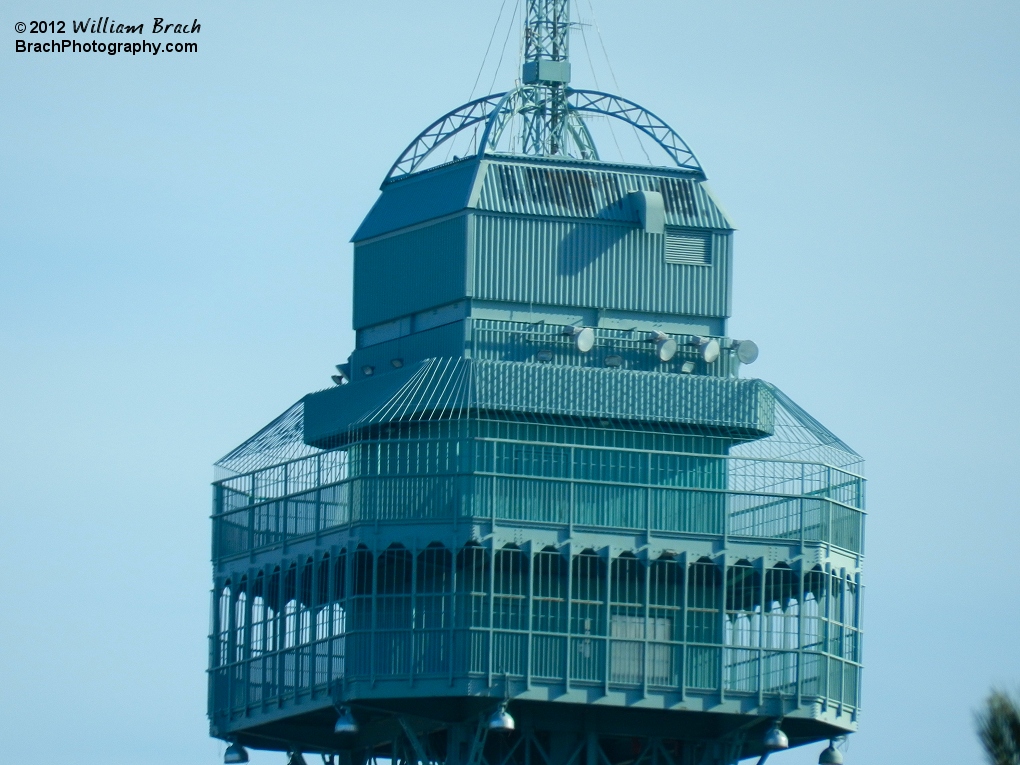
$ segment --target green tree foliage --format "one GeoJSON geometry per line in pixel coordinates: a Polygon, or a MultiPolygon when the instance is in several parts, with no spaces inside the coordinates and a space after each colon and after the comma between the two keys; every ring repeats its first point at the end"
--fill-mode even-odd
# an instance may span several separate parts
{"type": "Polygon", "coordinates": [[[986,701],[984,706],[976,715],[978,732],[990,765],[1020,765],[1020,704],[1006,693],[999,691],[993,691],[986,701]]]}

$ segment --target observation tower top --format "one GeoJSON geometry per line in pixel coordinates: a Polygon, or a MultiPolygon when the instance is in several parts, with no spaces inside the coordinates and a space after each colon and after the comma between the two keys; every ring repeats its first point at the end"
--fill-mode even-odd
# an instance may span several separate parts
{"type": "Polygon", "coordinates": [[[527,13],[524,32],[524,59],[520,79],[513,89],[472,100],[445,114],[420,133],[401,154],[386,175],[385,184],[445,162],[437,160],[437,150],[458,138],[469,137],[470,150],[480,158],[490,155],[593,161],[601,161],[598,144],[590,128],[592,121],[602,118],[621,121],[631,126],[642,141],[651,142],[664,153],[663,163],[689,172],[694,177],[704,180],[704,173],[695,155],[679,135],[664,121],[649,110],[620,96],[595,90],[570,88],[571,68],[569,57],[570,23],[570,0],[527,0],[527,13]]]}

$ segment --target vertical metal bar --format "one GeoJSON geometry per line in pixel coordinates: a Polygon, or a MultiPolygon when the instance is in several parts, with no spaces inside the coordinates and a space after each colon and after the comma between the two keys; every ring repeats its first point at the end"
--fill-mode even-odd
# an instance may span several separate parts
{"type": "Polygon", "coordinates": [[[648,694],[648,680],[650,664],[649,660],[650,648],[649,634],[651,623],[651,593],[652,579],[651,575],[652,565],[647,547],[643,555],[644,580],[644,592],[642,604],[644,619],[643,666],[642,689],[642,698],[646,698],[648,694]]]}
{"type": "Polygon", "coordinates": [[[369,665],[370,687],[374,688],[376,684],[376,664],[375,660],[376,650],[376,643],[378,638],[377,625],[378,603],[378,580],[377,571],[379,560],[377,541],[374,540],[371,550],[371,562],[369,568],[369,580],[371,613],[370,618],[370,631],[369,640],[370,648],[369,665]]]}
{"type": "Polygon", "coordinates": [[[681,603],[680,616],[680,632],[679,639],[681,643],[680,650],[681,656],[680,675],[678,684],[679,688],[680,701],[686,701],[686,684],[688,677],[689,652],[688,629],[688,611],[690,580],[690,567],[688,563],[688,553],[685,551],[680,554],[678,564],[681,568],[682,575],[679,582],[681,603]]]}
{"type": "Polygon", "coordinates": [[[335,570],[339,563],[335,546],[330,549],[326,567],[325,602],[322,606],[325,613],[325,623],[323,631],[323,636],[325,651],[325,678],[326,692],[330,693],[333,686],[333,655],[336,638],[334,634],[334,604],[338,602],[336,590],[336,579],[335,570]]]}
{"type": "Polygon", "coordinates": [[[315,511],[314,530],[316,543],[318,543],[320,538],[320,533],[322,529],[322,519],[321,515],[322,501],[322,455],[314,455],[316,467],[315,492],[315,511]]]}
{"type": "Polygon", "coordinates": [[[256,484],[254,471],[249,477],[248,511],[250,514],[249,532],[250,536],[250,542],[249,549],[250,561],[254,561],[255,547],[255,542],[254,529],[256,521],[256,503],[255,488],[256,484]]]}
{"type": "Polygon", "coordinates": [[[575,466],[576,460],[575,447],[571,446],[569,450],[570,462],[569,471],[568,518],[568,538],[573,538],[574,534],[575,513],[576,499],[576,470],[575,466]]]}
{"type": "Polygon", "coordinates": [[[839,703],[838,708],[841,713],[844,707],[847,661],[846,663],[847,621],[846,615],[847,609],[847,582],[846,569],[841,567],[839,575],[840,586],[839,643],[840,664],[839,703]]]}
{"type": "Polygon", "coordinates": [[[604,622],[602,642],[604,647],[603,668],[603,694],[608,696],[611,665],[611,626],[612,594],[611,590],[612,582],[612,561],[611,548],[605,547],[606,560],[605,571],[605,584],[603,596],[604,622]]]}
{"type": "Polygon", "coordinates": [[[237,627],[236,618],[236,611],[238,586],[235,582],[235,575],[229,578],[230,583],[227,600],[227,615],[226,646],[221,648],[220,655],[226,660],[224,669],[227,675],[227,694],[226,705],[229,719],[232,715],[235,704],[235,676],[236,658],[235,654],[237,638],[236,631],[237,627]]]}
{"type": "MultiPolygon", "coordinates": [[[[457,574],[459,557],[463,548],[458,549],[456,537],[454,535],[450,553],[450,577],[449,590],[444,593],[443,603],[446,608],[444,616],[448,631],[448,639],[446,648],[449,683],[451,687],[455,685],[455,669],[454,665],[457,654],[454,647],[454,642],[457,635],[455,620],[455,615],[462,610],[458,608],[458,578],[457,574]]],[[[468,641],[468,653],[470,650],[470,633],[468,629],[467,633],[468,641]]]]}
{"type": "MultiPolygon", "coordinates": [[[[565,620],[565,648],[564,681],[565,692],[570,690],[570,670],[571,646],[572,596],[573,574],[573,558],[572,543],[568,542],[565,546],[566,556],[566,565],[565,620]]],[[[562,551],[560,555],[562,561],[562,551]]]]}
{"type": "Polygon", "coordinates": [[[806,595],[805,588],[805,562],[802,557],[798,563],[799,590],[798,595],[797,632],[796,669],[796,704],[799,709],[802,704],[804,663],[804,608],[806,595]]]}
{"type": "Polygon", "coordinates": [[[245,606],[242,612],[243,624],[241,628],[243,632],[239,648],[240,654],[238,661],[243,663],[240,679],[244,686],[244,706],[247,714],[252,697],[251,676],[251,666],[253,659],[253,650],[252,643],[253,629],[252,624],[253,602],[252,592],[254,588],[256,570],[249,569],[245,587],[245,606]]]}
{"type": "Polygon", "coordinates": [[[766,630],[766,621],[769,617],[766,608],[766,578],[768,574],[768,570],[765,564],[765,559],[761,558],[758,562],[761,567],[761,573],[759,587],[760,615],[759,620],[758,651],[758,707],[762,708],[764,693],[764,663],[766,656],[765,644],[766,630]]]}
{"type": "MultiPolygon", "coordinates": [[[[855,575],[856,588],[855,609],[855,629],[856,649],[854,659],[856,665],[860,665],[863,661],[863,636],[862,613],[863,588],[861,582],[861,575],[858,571],[855,575]]],[[[855,665],[856,682],[855,707],[853,715],[856,721],[860,706],[861,696],[860,667],[855,665]]]]}
{"type": "Polygon", "coordinates": [[[488,652],[487,675],[487,687],[491,688],[493,684],[493,677],[494,671],[493,667],[495,644],[494,638],[495,634],[493,627],[494,621],[495,593],[496,545],[496,539],[494,535],[490,539],[489,552],[490,566],[488,586],[488,652]]]}
{"type": "Polygon", "coordinates": [[[287,463],[283,467],[283,488],[282,495],[278,500],[281,505],[284,518],[284,551],[286,552],[290,537],[289,528],[289,520],[290,516],[289,509],[290,504],[288,500],[289,492],[288,474],[289,470],[287,463]]]}
{"type": "MultiPolygon", "coordinates": [[[[532,539],[526,548],[528,581],[526,611],[527,647],[525,673],[525,691],[531,691],[534,642],[533,638],[534,634],[533,614],[534,610],[534,574],[535,564],[534,542],[532,539]]],[[[530,760],[530,747],[526,747],[526,760],[530,760]]]]}
{"type": "MultiPolygon", "coordinates": [[[[409,657],[408,678],[409,686],[413,687],[415,676],[415,663],[418,652],[416,642],[418,633],[416,629],[417,607],[417,589],[419,553],[418,539],[415,539],[412,546],[411,569],[410,620],[408,636],[409,648],[409,657]]],[[[430,633],[423,628],[421,634],[422,649],[430,638],[430,633]]]]}
{"type": "Polygon", "coordinates": [[[719,649],[720,653],[719,684],[719,694],[720,704],[725,700],[725,686],[727,658],[729,650],[725,641],[728,603],[728,584],[731,572],[725,555],[721,556],[722,564],[719,621],[718,625],[720,630],[719,649]]]}
{"type": "Polygon", "coordinates": [[[831,575],[830,564],[826,563],[823,570],[823,583],[822,592],[823,600],[819,609],[821,616],[820,624],[821,640],[821,656],[820,661],[824,667],[824,671],[820,676],[820,689],[822,697],[822,708],[824,712],[829,706],[829,700],[830,650],[831,621],[830,617],[831,607],[831,575]]]}

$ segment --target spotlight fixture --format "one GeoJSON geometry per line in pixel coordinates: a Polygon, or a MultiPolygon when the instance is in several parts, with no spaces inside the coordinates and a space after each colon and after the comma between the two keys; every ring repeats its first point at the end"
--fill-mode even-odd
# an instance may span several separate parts
{"type": "Polygon", "coordinates": [[[550,350],[544,349],[537,352],[536,356],[539,361],[546,362],[552,361],[553,357],[553,352],[550,350]]]}
{"type": "Polygon", "coordinates": [[[510,732],[515,730],[515,720],[506,710],[505,704],[501,704],[499,708],[489,718],[487,726],[489,731],[498,732],[510,732]]]}
{"type": "Polygon", "coordinates": [[[235,765],[249,762],[249,757],[245,748],[237,742],[232,742],[225,751],[224,756],[224,765],[235,765]]]}
{"type": "Polygon", "coordinates": [[[657,356],[661,362],[668,362],[675,356],[677,349],[677,344],[675,340],[664,333],[660,331],[653,334],[648,340],[655,343],[657,356]]]}
{"type": "Polygon", "coordinates": [[[787,749],[789,745],[788,739],[779,726],[779,721],[775,721],[766,733],[763,739],[763,745],[767,752],[771,752],[783,750],[787,749]]]}
{"type": "Polygon", "coordinates": [[[617,355],[610,355],[605,357],[604,362],[605,366],[610,367],[618,367],[622,366],[623,360],[621,356],[617,355]]]}
{"type": "Polygon", "coordinates": [[[372,376],[375,371],[375,367],[371,365],[364,365],[361,369],[362,373],[366,376],[372,376]]]}
{"type": "Polygon", "coordinates": [[[821,752],[818,761],[819,765],[843,765],[844,760],[842,754],[835,747],[835,740],[830,740],[829,746],[821,752]]]}
{"type": "Polygon", "coordinates": [[[682,364],[681,369],[681,373],[686,374],[692,374],[695,370],[696,364],[692,361],[687,361],[682,364]]]}
{"type": "Polygon", "coordinates": [[[572,337],[576,347],[580,353],[588,353],[594,347],[595,341],[595,337],[594,330],[589,327],[573,327],[563,333],[572,337]]]}
{"type": "Polygon", "coordinates": [[[359,729],[357,722],[349,709],[345,707],[339,710],[339,716],[334,727],[334,733],[340,735],[353,735],[358,733],[359,729]]]}
{"type": "Polygon", "coordinates": [[[752,340],[743,340],[736,343],[736,354],[739,361],[743,364],[751,364],[757,359],[759,352],[758,346],[752,340]]]}
{"type": "Polygon", "coordinates": [[[712,338],[707,340],[701,347],[700,351],[702,358],[705,362],[710,364],[714,362],[719,358],[720,352],[720,346],[717,339],[712,338]]]}
{"type": "Polygon", "coordinates": [[[332,375],[331,378],[335,384],[340,385],[350,381],[351,377],[351,373],[350,364],[337,364],[336,366],[337,374],[332,375]]]}
{"type": "Polygon", "coordinates": [[[699,353],[704,361],[710,364],[716,361],[720,355],[721,349],[720,343],[717,339],[708,337],[694,337],[688,344],[699,349],[699,353]]]}
{"type": "Polygon", "coordinates": [[[404,367],[404,362],[402,358],[393,358],[390,363],[393,367],[398,369],[404,367]]]}

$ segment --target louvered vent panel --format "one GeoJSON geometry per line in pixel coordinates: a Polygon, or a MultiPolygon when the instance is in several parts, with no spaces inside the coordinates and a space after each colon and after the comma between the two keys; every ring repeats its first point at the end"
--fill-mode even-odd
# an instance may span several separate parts
{"type": "Polygon", "coordinates": [[[691,265],[711,265],[711,256],[710,241],[708,235],[693,232],[679,231],[667,229],[665,237],[665,259],[667,263],[691,265]]]}

